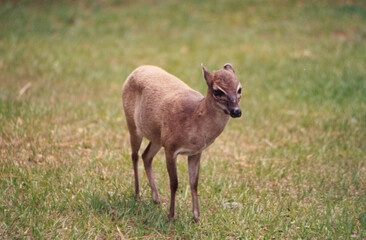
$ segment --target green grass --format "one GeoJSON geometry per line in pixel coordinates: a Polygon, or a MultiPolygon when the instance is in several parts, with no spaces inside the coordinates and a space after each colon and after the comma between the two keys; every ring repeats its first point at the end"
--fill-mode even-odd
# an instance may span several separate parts
{"type": "Polygon", "coordinates": [[[366,239],[366,6],[364,1],[183,1],[110,1],[0,1],[0,238],[10,239],[27,238],[88,238],[108,239],[135,238],[238,239],[242,238],[313,239],[366,239]],[[243,118],[230,121],[223,134],[203,153],[199,185],[201,223],[192,222],[191,204],[186,161],[182,156],[178,160],[179,184],[175,222],[167,222],[169,186],[163,151],[159,153],[153,165],[162,202],[159,206],[152,203],[150,189],[140,161],[141,201],[136,202],[133,197],[133,177],[127,129],[121,106],[121,87],[128,74],[139,65],[152,64],[160,66],[179,77],[195,89],[205,93],[206,87],[200,68],[201,61],[211,70],[221,68],[227,61],[232,63],[244,88],[242,102],[243,118]],[[21,95],[20,90],[29,83],[30,87],[21,95]]]}

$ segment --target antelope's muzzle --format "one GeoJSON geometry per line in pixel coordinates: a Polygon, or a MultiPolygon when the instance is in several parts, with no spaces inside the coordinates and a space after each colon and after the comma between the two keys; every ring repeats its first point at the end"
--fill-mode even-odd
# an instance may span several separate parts
{"type": "Polygon", "coordinates": [[[230,111],[230,116],[234,118],[237,118],[241,116],[242,114],[241,109],[239,108],[235,108],[230,111]]]}

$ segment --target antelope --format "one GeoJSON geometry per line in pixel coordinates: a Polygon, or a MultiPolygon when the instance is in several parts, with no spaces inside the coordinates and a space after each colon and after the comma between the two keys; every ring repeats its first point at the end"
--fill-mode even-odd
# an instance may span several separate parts
{"type": "Polygon", "coordinates": [[[169,213],[168,217],[169,221],[174,219],[176,193],[178,186],[176,159],[179,154],[188,156],[188,166],[189,182],[191,190],[193,219],[198,222],[200,218],[197,190],[198,184],[201,152],[211,144],[222,132],[230,117],[237,118],[241,116],[241,110],[239,105],[242,87],[237,78],[231,64],[225,64],[223,69],[211,72],[201,63],[204,78],[208,86],[206,97],[192,89],[182,81],[159,67],[146,65],[138,67],[128,77],[123,86],[122,95],[123,106],[130,137],[132,151],[131,155],[134,173],[134,198],[139,198],[138,159],[138,153],[143,137],[148,139],[149,143],[142,155],[145,171],[151,188],[153,201],[158,204],[160,202],[152,168],[152,162],[154,157],[163,146],[165,151],[166,164],[170,182],[170,189],[171,193],[169,213]]]}

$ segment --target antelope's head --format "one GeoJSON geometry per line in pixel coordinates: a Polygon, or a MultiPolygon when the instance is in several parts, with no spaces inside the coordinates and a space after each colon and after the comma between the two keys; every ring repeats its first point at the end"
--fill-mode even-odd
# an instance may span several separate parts
{"type": "Polygon", "coordinates": [[[203,74],[208,86],[207,96],[212,98],[219,109],[223,110],[224,113],[229,115],[234,118],[240,117],[242,113],[239,104],[241,96],[242,87],[235,75],[235,72],[231,64],[228,63],[224,65],[223,69],[218,70],[211,73],[202,65],[203,74]]]}

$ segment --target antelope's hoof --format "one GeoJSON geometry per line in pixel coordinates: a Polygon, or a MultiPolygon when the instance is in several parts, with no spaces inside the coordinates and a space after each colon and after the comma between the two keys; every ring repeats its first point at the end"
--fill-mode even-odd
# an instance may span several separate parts
{"type": "Polygon", "coordinates": [[[134,194],[134,197],[136,201],[139,201],[140,199],[140,195],[138,194],[134,194]]]}
{"type": "Polygon", "coordinates": [[[173,217],[170,213],[168,216],[168,220],[171,222],[174,222],[174,214],[173,217]]]}
{"type": "Polygon", "coordinates": [[[197,224],[200,220],[200,216],[196,216],[198,217],[194,216],[193,219],[197,224]]]}
{"type": "Polygon", "coordinates": [[[156,204],[160,204],[160,201],[158,196],[153,196],[153,202],[156,204]]]}

